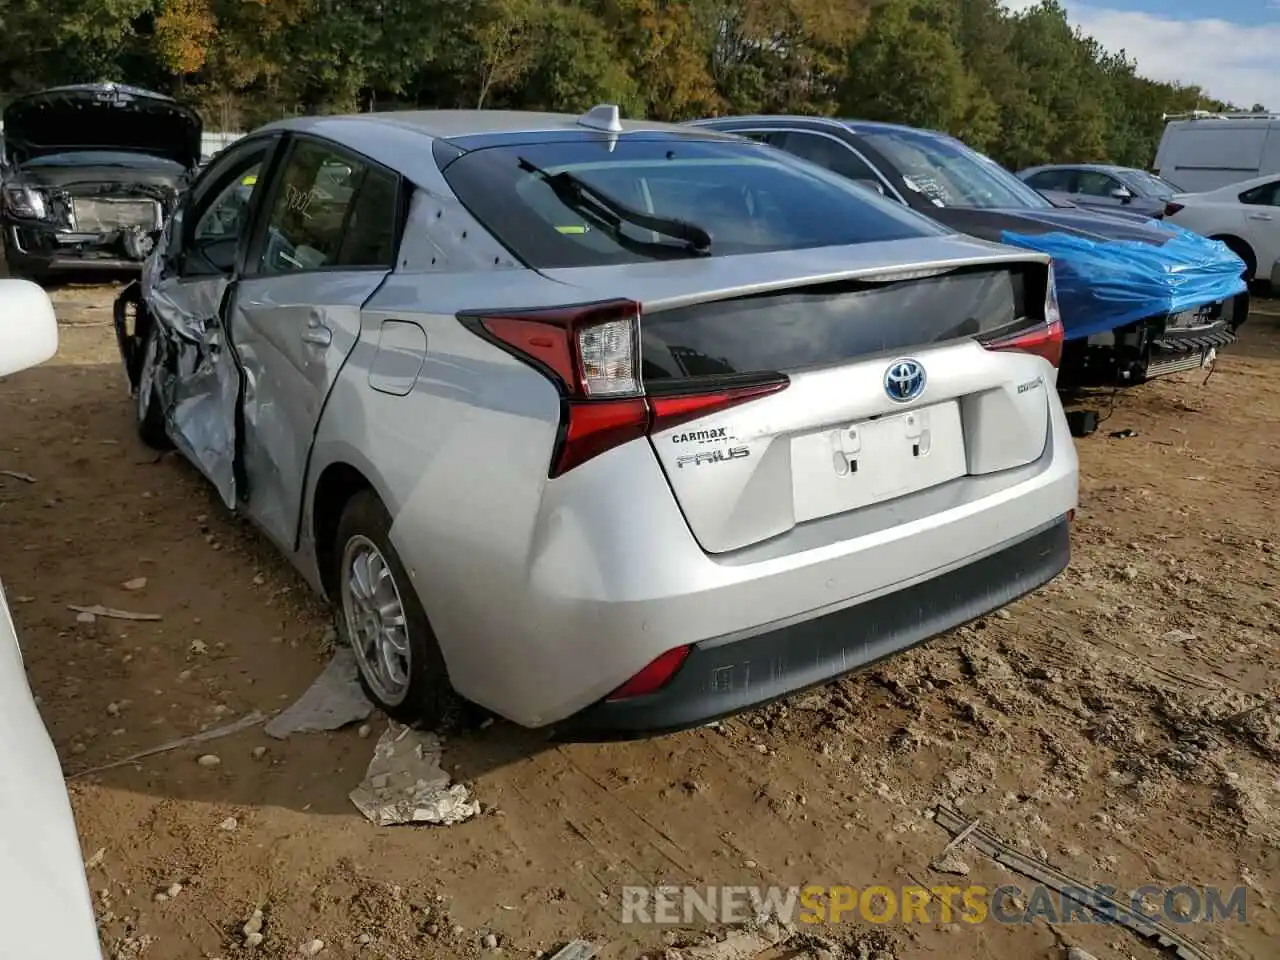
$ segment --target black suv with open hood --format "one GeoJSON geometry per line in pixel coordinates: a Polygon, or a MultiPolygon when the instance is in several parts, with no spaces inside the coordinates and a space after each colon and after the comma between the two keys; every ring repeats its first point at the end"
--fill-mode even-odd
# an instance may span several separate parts
{"type": "Polygon", "coordinates": [[[202,121],[193,110],[162,94],[117,84],[86,84],[53,88],[13,100],[2,114],[8,168],[0,191],[0,220],[6,261],[11,273],[39,280],[58,273],[137,270],[201,154],[202,121]]]}

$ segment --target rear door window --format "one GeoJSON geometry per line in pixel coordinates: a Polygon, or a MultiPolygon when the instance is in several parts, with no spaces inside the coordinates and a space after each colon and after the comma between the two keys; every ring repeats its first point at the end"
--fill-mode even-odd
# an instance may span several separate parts
{"type": "Polygon", "coordinates": [[[875,242],[950,233],[947,229],[840,176],[751,142],[640,136],[616,138],[586,137],[580,140],[476,149],[442,165],[445,177],[470,212],[520,259],[532,267],[549,268],[621,264],[699,255],[721,256],[875,242]],[[697,253],[679,236],[681,223],[711,235],[709,248],[697,253]]]}
{"type": "Polygon", "coordinates": [[[1243,204],[1261,206],[1280,206],[1280,180],[1259,186],[1246,191],[1239,196],[1239,201],[1243,204]]]}

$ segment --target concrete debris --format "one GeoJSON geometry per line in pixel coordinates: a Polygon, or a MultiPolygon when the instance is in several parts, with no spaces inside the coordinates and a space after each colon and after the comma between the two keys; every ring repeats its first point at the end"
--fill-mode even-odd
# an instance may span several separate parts
{"type": "Polygon", "coordinates": [[[413,823],[455,824],[469,819],[479,813],[480,803],[469,799],[468,789],[460,784],[452,784],[450,776],[441,766],[442,744],[436,733],[416,730],[391,721],[377,743],[364,780],[350,794],[351,801],[369,821],[380,826],[413,823]]]}
{"type": "Polygon", "coordinates": [[[364,693],[358,682],[358,669],[352,650],[344,647],[337,650],[329,664],[307,691],[292,705],[270,721],[265,728],[266,734],[277,739],[284,739],[293,733],[335,730],[352,723],[366,719],[373,712],[373,706],[364,693]]]}
{"type": "Polygon", "coordinates": [[[264,921],[264,912],[259,908],[255,908],[250,917],[242,927],[242,933],[247,938],[255,934],[261,934],[264,921]]]}
{"type": "Polygon", "coordinates": [[[144,576],[131,579],[121,584],[122,588],[128,591],[138,591],[144,589],[148,582],[148,578],[144,576]]]}
{"type": "Polygon", "coordinates": [[[967,876],[970,872],[970,866],[954,852],[947,852],[935,859],[931,864],[932,869],[939,872],[961,876],[967,876]]]}

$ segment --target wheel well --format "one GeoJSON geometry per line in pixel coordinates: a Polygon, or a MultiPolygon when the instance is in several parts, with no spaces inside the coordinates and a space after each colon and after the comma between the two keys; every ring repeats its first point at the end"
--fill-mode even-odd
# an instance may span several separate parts
{"type": "Polygon", "coordinates": [[[1246,275],[1251,279],[1256,275],[1257,263],[1256,255],[1248,242],[1236,236],[1228,234],[1213,235],[1209,239],[1221,241],[1242,259],[1246,265],[1246,275]]]}
{"type": "Polygon", "coordinates": [[[326,594],[331,596],[336,585],[334,581],[335,540],[343,511],[353,496],[364,490],[372,490],[373,486],[359,470],[345,463],[334,463],[325,468],[317,483],[312,514],[314,543],[319,575],[326,594]]]}

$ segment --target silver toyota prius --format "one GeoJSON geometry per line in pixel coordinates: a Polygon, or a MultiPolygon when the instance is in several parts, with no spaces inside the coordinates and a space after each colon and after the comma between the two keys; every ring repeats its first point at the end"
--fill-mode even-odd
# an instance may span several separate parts
{"type": "Polygon", "coordinates": [[[246,514],[335,605],[369,695],[391,716],[432,725],[465,701],[571,740],[631,737],[694,726],[836,678],[996,609],[1052,579],[1067,565],[1079,466],[1054,385],[1063,336],[1047,257],[962,236],[814,164],[743,138],[691,127],[626,121],[607,104],[580,116],[492,111],[426,111],[296,119],[269,125],[232,144],[207,166],[165,227],[141,276],[116,302],[116,328],[144,442],[175,447],[209,479],[229,508],[246,514]]]}

